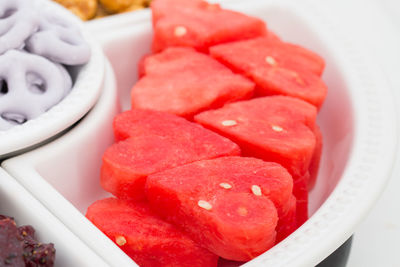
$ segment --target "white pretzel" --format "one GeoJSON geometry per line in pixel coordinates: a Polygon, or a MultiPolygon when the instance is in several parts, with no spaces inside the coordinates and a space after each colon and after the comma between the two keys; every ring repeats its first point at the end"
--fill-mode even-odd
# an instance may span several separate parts
{"type": "Polygon", "coordinates": [[[72,82],[70,76],[66,70],[62,65],[54,63],[40,56],[17,50],[11,50],[0,56],[0,130],[5,130],[17,124],[21,124],[28,120],[33,119],[37,117],[61,101],[64,97],[72,88],[72,82]]]}
{"type": "Polygon", "coordinates": [[[39,19],[31,0],[26,1],[22,0],[0,0],[0,55],[4,53],[10,49],[16,49],[24,47],[24,41],[34,32],[38,29],[39,23],[39,19]]]}
{"type": "Polygon", "coordinates": [[[88,62],[90,57],[90,48],[82,36],[79,29],[76,25],[77,22],[66,16],[65,13],[57,8],[48,8],[40,11],[40,22],[39,31],[33,34],[26,42],[26,49],[35,54],[43,56],[55,62],[56,62],[68,65],[79,65],[88,62]]]}

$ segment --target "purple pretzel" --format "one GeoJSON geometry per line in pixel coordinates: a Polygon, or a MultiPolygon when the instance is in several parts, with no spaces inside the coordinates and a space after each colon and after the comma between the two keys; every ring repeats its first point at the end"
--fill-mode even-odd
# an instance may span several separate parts
{"type": "Polygon", "coordinates": [[[18,50],[10,50],[0,56],[0,130],[5,130],[17,124],[21,124],[29,120],[37,117],[61,101],[64,97],[72,89],[72,82],[70,76],[66,70],[62,65],[54,63],[42,57],[18,50]]]}
{"type": "Polygon", "coordinates": [[[80,65],[88,62],[90,57],[90,48],[82,36],[79,29],[76,24],[77,22],[66,16],[67,15],[57,8],[49,8],[40,10],[40,22],[39,31],[33,34],[26,42],[26,49],[35,54],[43,56],[55,62],[56,62],[68,65],[80,65]]]}
{"type": "Polygon", "coordinates": [[[18,49],[24,47],[24,41],[34,32],[38,29],[39,23],[39,19],[37,14],[34,10],[35,8],[33,5],[31,0],[0,0],[0,55],[11,49],[18,49]]]}

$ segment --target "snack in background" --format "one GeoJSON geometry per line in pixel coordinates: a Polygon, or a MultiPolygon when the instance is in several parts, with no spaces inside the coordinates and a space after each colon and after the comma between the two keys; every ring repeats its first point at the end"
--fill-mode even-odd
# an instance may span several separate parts
{"type": "Polygon", "coordinates": [[[171,267],[217,267],[218,257],[193,241],[183,232],[173,225],[160,219],[150,209],[147,202],[137,203],[111,198],[101,200],[97,201],[90,206],[87,211],[86,217],[133,259],[136,263],[142,267],[152,267],[156,266],[171,267]]]}
{"type": "Polygon", "coordinates": [[[33,3],[35,1],[13,0],[0,0],[0,55],[11,49],[19,49],[24,47],[24,41],[34,32],[38,29],[39,25],[39,17],[33,11],[35,7],[33,3]]]}
{"type": "Polygon", "coordinates": [[[69,19],[58,9],[50,9],[44,8],[39,10],[37,16],[40,18],[39,29],[30,36],[26,41],[25,49],[31,53],[45,57],[55,62],[71,66],[84,64],[90,60],[90,47],[83,37],[78,25],[73,21],[69,19]]]}
{"type": "Polygon", "coordinates": [[[123,12],[127,10],[136,6],[140,7],[145,5],[145,1],[141,0],[99,0],[100,3],[104,8],[106,10],[110,13],[118,13],[123,12]]]}
{"type": "Polygon", "coordinates": [[[133,11],[149,7],[151,0],[52,0],[62,5],[84,21],[97,18],[101,18],[107,16],[120,13],[133,11]]]}
{"type": "Polygon", "coordinates": [[[80,19],[85,20],[93,19],[96,14],[98,7],[98,0],[52,0],[62,5],[76,15],[77,15],[80,19]]]}
{"type": "Polygon", "coordinates": [[[29,120],[36,118],[61,101],[69,92],[72,86],[72,81],[66,69],[61,65],[48,60],[40,56],[17,50],[10,50],[0,56],[0,83],[1,87],[0,94],[0,130],[6,130],[10,128],[14,125],[22,124],[29,120]]]}
{"type": "Polygon", "coordinates": [[[50,267],[54,265],[55,257],[55,249],[53,244],[44,244],[37,241],[34,236],[35,231],[32,226],[24,226],[18,227],[13,219],[6,216],[0,215],[0,266],[26,266],[30,267],[33,266],[50,267]]]}
{"type": "Polygon", "coordinates": [[[66,12],[55,5],[43,4],[47,2],[15,0],[2,0],[0,4],[0,26],[4,28],[0,34],[0,131],[4,131],[38,117],[60,102],[71,90],[73,86],[73,79],[65,66],[81,66],[89,61],[91,52],[89,46],[80,32],[79,28],[76,24],[78,20],[67,16],[66,12]]]}

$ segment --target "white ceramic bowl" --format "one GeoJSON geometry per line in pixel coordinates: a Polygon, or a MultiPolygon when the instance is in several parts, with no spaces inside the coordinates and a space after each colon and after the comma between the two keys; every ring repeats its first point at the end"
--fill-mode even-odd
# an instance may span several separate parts
{"type": "Polygon", "coordinates": [[[34,198],[27,191],[2,169],[0,167],[0,214],[12,217],[14,218],[18,226],[27,225],[32,225],[35,230],[35,236],[38,241],[44,243],[54,243],[56,251],[56,258],[55,265],[60,267],[79,266],[84,266],[88,267],[95,266],[107,266],[103,260],[91,250],[78,238],[71,232],[43,206],[34,198]]]}
{"type": "Polygon", "coordinates": [[[132,261],[104,235],[83,216],[88,206],[95,200],[107,195],[101,188],[99,182],[99,160],[104,151],[113,141],[113,136],[110,126],[114,117],[119,111],[115,78],[109,63],[107,63],[104,85],[100,99],[90,112],[73,128],[61,137],[50,143],[26,154],[4,161],[3,165],[10,174],[20,182],[61,221],[91,247],[96,247],[95,252],[100,255],[112,266],[131,266],[132,261]]]}
{"type": "Polygon", "coordinates": [[[89,62],[83,66],[71,68],[71,73],[76,74],[74,85],[71,91],[62,101],[40,116],[21,125],[17,125],[5,131],[0,131],[0,159],[12,156],[16,154],[29,150],[50,138],[58,134],[72,125],[85,115],[90,110],[97,100],[100,94],[104,77],[104,55],[98,43],[94,41],[88,32],[84,30],[83,24],[76,17],[72,15],[63,8],[51,1],[41,0],[37,0],[39,4],[46,5],[48,8],[60,10],[69,20],[74,21],[82,30],[84,36],[91,48],[91,57],[89,62]]]}
{"type": "MultiPolygon", "coordinates": [[[[300,44],[317,52],[326,59],[327,67],[323,77],[329,88],[328,96],[318,118],[324,137],[324,147],[318,181],[310,196],[311,218],[300,228],[286,239],[262,255],[249,262],[244,266],[314,266],[340,246],[352,233],[368,212],[382,191],[392,170],[397,140],[396,116],[391,92],[379,68],[372,64],[373,58],[364,47],[353,47],[351,32],[346,31],[346,24],[332,15],[338,12],[332,3],[327,6],[316,0],[304,0],[300,3],[293,0],[239,1],[225,1],[225,6],[265,19],[272,30],[276,31],[285,40],[300,44]]],[[[136,266],[118,248],[82,216],[92,202],[108,195],[99,186],[99,175],[102,153],[113,140],[111,122],[118,106],[113,97],[104,97],[111,92],[104,92],[102,98],[88,116],[68,133],[56,141],[27,154],[5,161],[2,165],[38,198],[64,223],[112,266],[136,266]],[[40,189],[46,186],[47,195],[40,195],[40,189]]],[[[129,91],[136,80],[137,62],[142,55],[149,51],[152,33],[149,10],[127,16],[111,18],[112,22],[107,28],[101,23],[91,22],[88,27],[100,41],[117,74],[118,86],[118,101],[124,109],[129,108],[129,91]]]]}

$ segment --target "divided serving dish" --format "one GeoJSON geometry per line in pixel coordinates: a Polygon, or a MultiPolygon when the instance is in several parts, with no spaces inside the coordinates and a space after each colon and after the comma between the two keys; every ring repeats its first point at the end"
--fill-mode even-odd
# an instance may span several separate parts
{"type": "MultiPolygon", "coordinates": [[[[240,0],[222,1],[223,6],[265,19],[269,27],[280,35],[284,40],[302,45],[320,54],[326,61],[327,66],[323,78],[328,86],[328,97],[317,118],[325,140],[317,184],[310,193],[310,219],[287,239],[243,266],[313,266],[319,263],[352,235],[357,224],[361,222],[383,189],[392,170],[397,142],[396,114],[390,89],[380,70],[373,64],[367,64],[368,54],[366,49],[352,46],[350,32],[346,32],[346,26],[332,15],[332,10],[315,0],[305,0],[300,3],[293,0],[241,1],[240,0]]],[[[100,42],[116,74],[118,90],[114,90],[111,79],[105,81],[106,85],[99,100],[89,114],[72,129],[54,141],[30,152],[4,161],[2,167],[14,177],[80,239],[111,266],[136,266],[134,262],[84,217],[87,207],[96,200],[110,195],[100,188],[99,177],[102,154],[109,145],[113,143],[112,122],[114,115],[129,108],[130,90],[137,79],[137,63],[144,54],[150,51],[151,32],[151,13],[145,10],[90,22],[85,25],[100,42]]]]}

